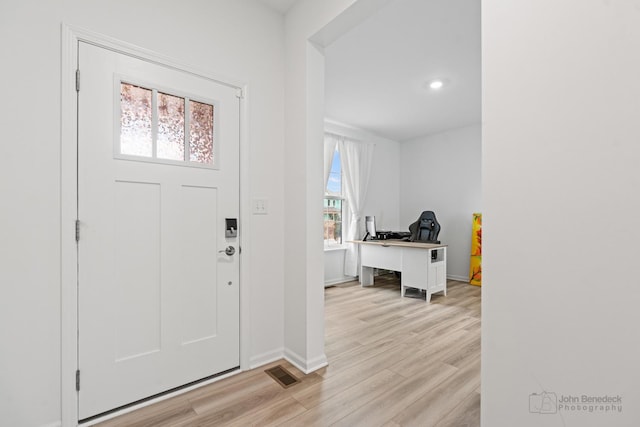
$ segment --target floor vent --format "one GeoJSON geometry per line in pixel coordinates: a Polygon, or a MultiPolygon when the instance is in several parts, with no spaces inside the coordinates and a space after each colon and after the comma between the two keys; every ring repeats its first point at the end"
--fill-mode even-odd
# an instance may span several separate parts
{"type": "Polygon", "coordinates": [[[293,375],[280,365],[271,368],[264,371],[270,376],[284,388],[287,388],[296,384],[301,381],[293,375]]]}

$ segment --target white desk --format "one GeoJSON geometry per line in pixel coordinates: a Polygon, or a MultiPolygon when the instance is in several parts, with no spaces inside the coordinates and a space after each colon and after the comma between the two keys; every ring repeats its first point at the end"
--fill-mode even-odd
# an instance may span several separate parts
{"type": "Polygon", "coordinates": [[[384,240],[380,241],[352,241],[360,246],[360,260],[361,264],[359,280],[362,286],[368,286],[373,285],[374,277],[374,268],[391,270],[401,272],[401,296],[405,296],[406,288],[416,288],[426,291],[426,301],[429,302],[433,293],[443,292],[446,297],[446,245],[399,241],[400,240],[384,240]]]}

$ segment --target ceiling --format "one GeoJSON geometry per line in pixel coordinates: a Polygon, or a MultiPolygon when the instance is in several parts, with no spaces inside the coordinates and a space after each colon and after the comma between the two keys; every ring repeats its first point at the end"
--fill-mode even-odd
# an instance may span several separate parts
{"type": "MultiPolygon", "coordinates": [[[[357,127],[396,141],[403,141],[481,122],[481,85],[480,2],[476,0],[393,0],[371,17],[326,47],[325,115],[328,119],[357,127]],[[437,91],[428,89],[428,83],[435,78],[444,80],[445,86],[437,91]]],[[[259,0],[284,15],[297,0],[259,0]]]]}
{"type": "Polygon", "coordinates": [[[259,0],[263,3],[282,14],[285,14],[290,8],[297,0],[259,0]]]}
{"type": "Polygon", "coordinates": [[[327,118],[366,130],[393,140],[403,141],[481,122],[481,56],[480,33],[480,2],[476,0],[395,0],[368,19],[326,47],[326,97],[325,114],[327,118]],[[428,88],[428,82],[435,78],[443,79],[445,84],[438,92],[428,88]]]}

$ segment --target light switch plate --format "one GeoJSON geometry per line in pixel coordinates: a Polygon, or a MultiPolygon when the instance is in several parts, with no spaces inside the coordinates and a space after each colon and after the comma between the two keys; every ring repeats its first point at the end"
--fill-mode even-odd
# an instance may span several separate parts
{"type": "Polygon", "coordinates": [[[261,198],[259,199],[254,199],[253,202],[253,207],[252,211],[254,215],[264,215],[268,214],[268,199],[261,198]]]}

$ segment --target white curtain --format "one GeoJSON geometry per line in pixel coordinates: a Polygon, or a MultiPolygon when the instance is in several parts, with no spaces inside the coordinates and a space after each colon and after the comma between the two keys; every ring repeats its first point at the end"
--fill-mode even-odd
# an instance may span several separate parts
{"type": "MultiPolygon", "coordinates": [[[[362,238],[363,230],[361,218],[363,214],[362,211],[368,187],[374,148],[373,144],[341,139],[338,144],[338,148],[341,157],[343,178],[343,190],[351,215],[351,219],[348,225],[347,240],[356,240],[362,238]]],[[[359,275],[358,260],[358,245],[348,242],[345,257],[344,275],[355,276],[359,275]]]]}
{"type": "Polygon", "coordinates": [[[328,179],[330,174],[335,149],[339,140],[343,138],[336,135],[326,133],[324,139],[324,176],[325,190],[328,183],[328,179]]]}

